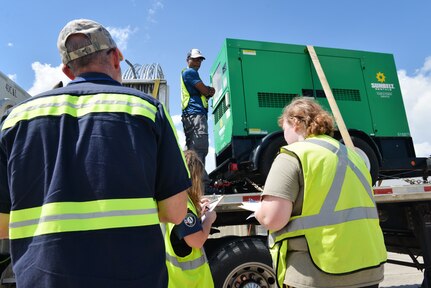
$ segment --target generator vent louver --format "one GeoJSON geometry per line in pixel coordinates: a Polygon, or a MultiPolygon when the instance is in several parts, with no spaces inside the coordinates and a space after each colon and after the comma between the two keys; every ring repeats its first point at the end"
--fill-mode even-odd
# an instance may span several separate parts
{"type": "MultiPolygon", "coordinates": [[[[333,88],[332,91],[334,98],[338,101],[357,101],[357,102],[361,101],[360,92],[359,90],[355,89],[345,89],[333,88]]],[[[326,96],[323,90],[316,90],[316,97],[321,98],[326,98],[326,96]]]]}
{"type": "Polygon", "coordinates": [[[219,119],[220,120],[227,110],[227,106],[226,105],[224,97],[219,104],[215,109],[213,112],[214,116],[214,123],[218,123],[219,119]]]}
{"type": "Polygon", "coordinates": [[[281,108],[285,107],[288,103],[290,103],[292,99],[298,96],[297,94],[283,93],[260,92],[259,92],[258,93],[258,99],[259,107],[274,108],[281,108]]]}
{"type": "Polygon", "coordinates": [[[335,88],[332,90],[336,100],[343,101],[361,101],[360,93],[359,90],[353,89],[339,89],[335,88]]]}

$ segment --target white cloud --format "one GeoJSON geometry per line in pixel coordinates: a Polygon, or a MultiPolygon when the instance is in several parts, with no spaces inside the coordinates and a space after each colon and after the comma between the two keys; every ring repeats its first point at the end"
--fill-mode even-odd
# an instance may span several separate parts
{"type": "Polygon", "coordinates": [[[402,92],[411,134],[414,142],[415,150],[418,157],[431,156],[431,129],[429,129],[431,122],[429,115],[431,111],[431,56],[425,59],[424,65],[411,76],[404,70],[399,70],[398,75],[402,92]]]}
{"type": "Polygon", "coordinates": [[[32,68],[35,73],[35,79],[31,88],[27,92],[33,96],[40,93],[51,89],[60,81],[62,81],[64,85],[68,83],[71,80],[65,76],[61,69],[61,64],[56,67],[51,67],[51,64],[43,64],[39,62],[32,63],[32,68]]]}
{"type": "Polygon", "coordinates": [[[7,77],[12,80],[12,81],[17,82],[17,74],[8,74],[7,77]]]}
{"type": "Polygon", "coordinates": [[[211,141],[210,144],[208,154],[206,158],[206,171],[209,173],[215,169],[215,151],[214,146],[213,148],[211,141]]]}
{"type": "Polygon", "coordinates": [[[424,157],[430,157],[431,155],[431,144],[428,142],[422,142],[424,143],[415,144],[415,151],[417,156],[424,157]]]}
{"type": "Polygon", "coordinates": [[[178,127],[176,126],[181,126],[182,128],[181,115],[171,115],[172,120],[175,126],[178,127]]]}
{"type": "MultiPolygon", "coordinates": [[[[181,120],[181,115],[172,115],[171,117],[175,126],[179,140],[180,145],[184,150],[185,148],[185,137],[181,120]]],[[[210,139],[209,148],[208,155],[207,155],[205,163],[205,168],[208,173],[210,173],[215,167],[215,151],[210,139]]]]}
{"type": "Polygon", "coordinates": [[[107,28],[108,32],[109,31],[117,45],[120,50],[123,51],[127,49],[128,42],[130,35],[131,35],[137,31],[137,28],[133,29],[130,28],[130,26],[128,26],[124,28],[108,27],[107,28]]]}
{"type": "Polygon", "coordinates": [[[145,42],[147,42],[151,39],[150,30],[151,32],[150,26],[158,22],[156,18],[158,11],[164,8],[164,3],[160,0],[155,0],[147,11],[146,22],[144,29],[146,31],[144,34],[144,38],[145,42]]]}
{"type": "Polygon", "coordinates": [[[152,23],[157,23],[156,17],[157,11],[164,8],[162,1],[154,1],[152,5],[148,10],[147,17],[147,22],[152,23]]]}
{"type": "Polygon", "coordinates": [[[419,74],[424,74],[430,76],[431,68],[431,56],[430,56],[425,59],[425,61],[424,66],[416,72],[419,74]]]}
{"type": "Polygon", "coordinates": [[[12,47],[15,45],[13,43],[9,42],[7,44],[8,47],[12,47]]]}

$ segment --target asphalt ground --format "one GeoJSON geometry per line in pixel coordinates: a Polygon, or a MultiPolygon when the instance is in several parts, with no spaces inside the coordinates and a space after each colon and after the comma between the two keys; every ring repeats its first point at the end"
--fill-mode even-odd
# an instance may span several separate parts
{"type": "MultiPolygon", "coordinates": [[[[386,287],[397,288],[416,288],[420,287],[423,280],[423,272],[415,268],[387,263],[385,266],[385,277],[384,281],[380,283],[380,288],[386,287]]],[[[411,261],[408,255],[392,253],[388,253],[388,258],[390,259],[404,261],[411,261]]],[[[421,262],[422,262],[422,259],[417,259],[421,262]]]]}

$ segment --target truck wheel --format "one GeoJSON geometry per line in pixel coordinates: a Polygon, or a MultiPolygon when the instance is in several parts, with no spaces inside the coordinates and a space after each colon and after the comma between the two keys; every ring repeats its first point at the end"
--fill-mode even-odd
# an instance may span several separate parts
{"type": "Polygon", "coordinates": [[[379,170],[379,164],[378,159],[375,152],[374,151],[367,142],[357,137],[352,137],[352,141],[359,155],[363,157],[369,169],[372,179],[372,185],[373,185],[377,182],[378,178],[379,170]]]}
{"type": "Polygon", "coordinates": [[[280,150],[281,147],[287,145],[287,144],[283,136],[275,138],[271,141],[262,153],[260,158],[259,161],[259,165],[258,169],[260,173],[262,176],[263,183],[261,184],[264,184],[273,162],[277,154],[280,150]]]}
{"type": "Polygon", "coordinates": [[[250,288],[259,287],[263,288],[276,287],[276,277],[273,271],[271,257],[268,249],[262,240],[255,238],[237,238],[209,255],[209,264],[212,272],[215,288],[233,288],[237,287],[250,288]]]}

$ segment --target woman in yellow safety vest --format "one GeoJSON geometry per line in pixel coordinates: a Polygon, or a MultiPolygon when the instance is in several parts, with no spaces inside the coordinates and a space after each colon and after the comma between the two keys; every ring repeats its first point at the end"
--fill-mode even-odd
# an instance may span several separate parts
{"type": "Polygon", "coordinates": [[[329,113],[322,109],[315,101],[299,97],[295,99],[286,107],[279,119],[279,125],[284,129],[284,138],[289,145],[283,147],[274,161],[265,184],[260,207],[255,214],[257,220],[269,230],[269,244],[279,287],[377,287],[383,279],[383,265],[387,256],[371,185],[371,177],[364,161],[353,149],[349,149],[332,137],[334,126],[333,120],[329,113]]]}
{"type": "Polygon", "coordinates": [[[203,191],[202,175],[204,170],[203,164],[194,150],[186,150],[184,154],[192,179],[192,186],[187,190],[189,198],[187,215],[181,224],[177,225],[169,223],[164,227],[166,254],[166,262],[168,270],[169,280],[168,288],[173,288],[214,287],[213,280],[203,246],[209,235],[212,225],[217,217],[215,211],[206,211],[206,204],[209,202],[202,199],[203,191]],[[205,220],[200,220],[204,217],[205,220]]]}

